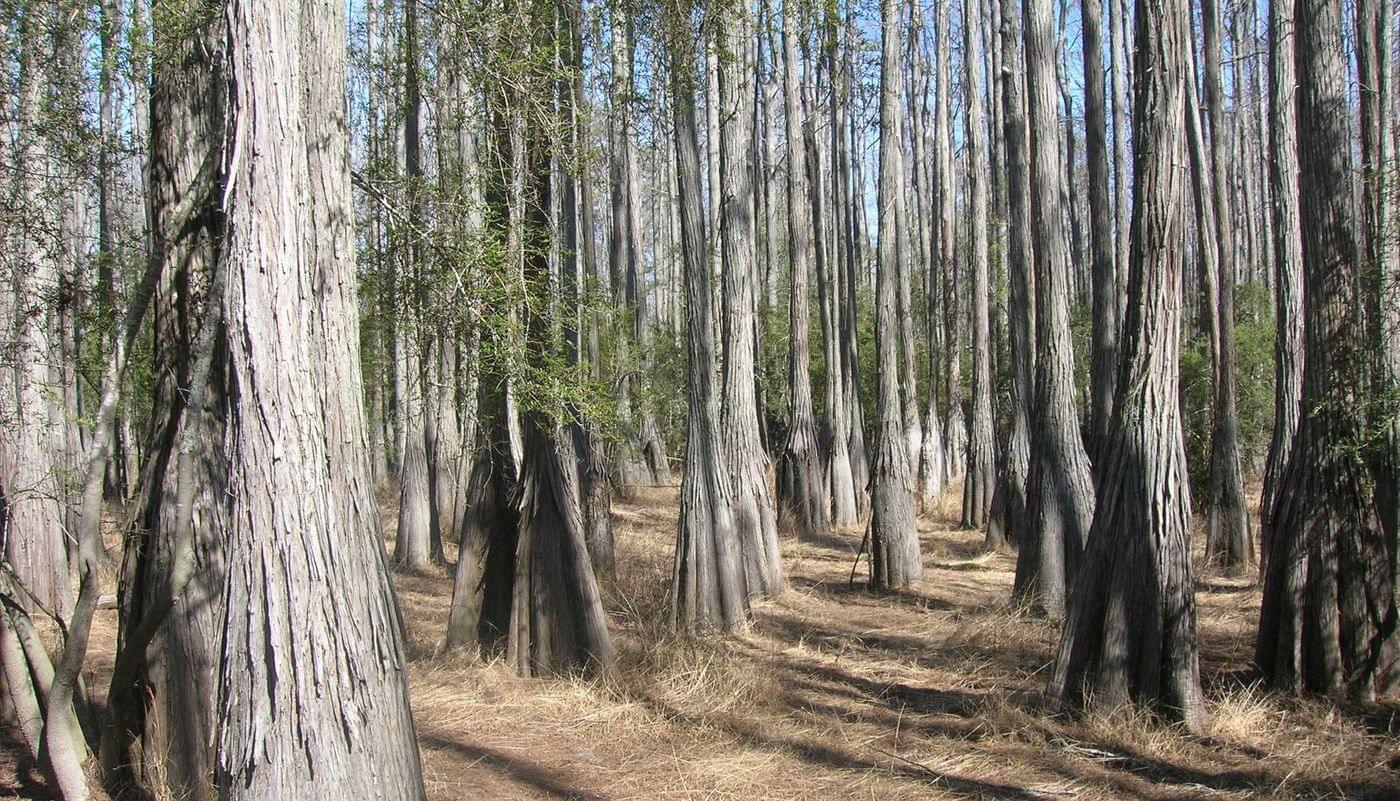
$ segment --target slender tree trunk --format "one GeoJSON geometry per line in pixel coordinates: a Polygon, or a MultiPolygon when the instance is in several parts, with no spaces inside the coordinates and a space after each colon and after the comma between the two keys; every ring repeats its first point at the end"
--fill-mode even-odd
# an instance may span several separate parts
{"type": "Polygon", "coordinates": [[[1116,379],[1117,355],[1119,292],[1113,237],[1113,209],[1109,192],[1109,169],[1104,70],[1102,55],[1103,0],[1081,0],[1086,140],[1093,319],[1091,369],[1089,443],[1095,456],[1106,435],[1113,408],[1113,384],[1116,379]]]}
{"type": "Polygon", "coordinates": [[[170,57],[155,64],[150,104],[150,170],[147,179],[151,258],[159,261],[160,276],[153,303],[155,383],[149,450],[138,481],[139,525],[125,552],[119,594],[118,653],[109,695],[109,715],[100,750],[109,788],[200,800],[216,798],[214,737],[219,625],[218,610],[226,568],[224,550],[233,525],[224,499],[229,492],[225,446],[229,403],[225,343],[202,310],[223,300],[209,295],[223,247],[224,219],[219,203],[223,177],[214,173],[222,152],[225,111],[223,56],[227,34],[222,21],[208,6],[194,29],[156,28],[155,44],[170,57]],[[200,342],[208,339],[217,355],[203,377],[195,365],[200,342]],[[196,209],[192,225],[173,227],[184,205],[196,209]],[[157,625],[148,643],[139,643],[137,631],[157,625]],[[163,602],[176,597],[176,611],[162,616],[163,602]],[[208,578],[198,582],[181,579],[193,573],[208,578]],[[201,402],[191,407],[198,380],[201,402]],[[198,516],[198,527],[184,522],[186,516],[198,516]]]}
{"type": "Polygon", "coordinates": [[[19,582],[44,606],[66,620],[73,608],[64,532],[65,508],[59,471],[63,456],[54,447],[64,441],[53,420],[53,397],[62,397],[61,372],[54,371],[51,355],[60,352],[61,340],[47,313],[58,293],[63,249],[53,235],[60,225],[57,191],[48,175],[52,157],[48,128],[58,121],[46,119],[47,68],[57,12],[50,0],[39,0],[27,6],[20,21],[15,164],[9,166],[11,201],[22,211],[22,232],[14,236],[5,262],[10,271],[0,298],[7,367],[0,383],[0,483],[0,534],[4,535],[4,555],[19,582]]]}
{"type": "Polygon", "coordinates": [[[1069,316],[1070,275],[1063,224],[1065,218],[1059,202],[1059,171],[1053,14],[1048,0],[1025,0],[1024,8],[1030,161],[1030,213],[1035,255],[1036,352],[1027,512],[1030,529],[1018,557],[1015,595],[1032,603],[1054,619],[1064,608],[1066,587],[1072,582],[1093,516],[1094,496],[1088,460],[1081,441],[1074,395],[1073,357],[1069,316]]]}
{"type": "Polygon", "coordinates": [[[1390,70],[1392,4],[1381,0],[1359,0],[1356,5],[1356,46],[1360,103],[1362,202],[1362,254],[1371,345],[1374,350],[1375,395],[1384,400],[1371,415],[1379,432],[1369,454],[1377,489],[1376,501],[1394,563],[1400,567],[1400,500],[1390,488],[1400,486],[1400,386],[1400,286],[1400,252],[1394,199],[1400,190],[1400,174],[1387,130],[1392,76],[1390,70]]]}
{"type": "Polygon", "coordinates": [[[1364,313],[1359,290],[1363,258],[1352,213],[1353,186],[1347,120],[1336,110],[1347,107],[1347,82],[1343,40],[1343,8],[1340,0],[1299,0],[1295,6],[1299,183],[1310,191],[1301,209],[1305,351],[1301,408],[1305,410],[1272,509],[1272,530],[1255,660],[1275,687],[1287,692],[1316,691],[1368,699],[1396,688],[1396,611],[1393,573],[1369,472],[1355,454],[1364,452],[1367,424],[1363,403],[1368,392],[1364,313]]]}
{"type": "Polygon", "coordinates": [[[1077,582],[1047,694],[1060,704],[1113,710],[1133,702],[1155,707],[1197,732],[1207,723],[1198,665],[1194,595],[1190,558],[1190,515],[1186,462],[1177,397],[1183,235],[1179,207],[1184,198],[1185,177],[1179,165],[1190,47],[1187,4],[1182,0],[1138,0],[1134,203],[1128,271],[1129,299],[1119,366],[1116,407],[1099,474],[1099,499],[1083,567],[1077,582]]]}
{"type": "MultiPolygon", "coordinates": [[[[817,142],[814,120],[808,120],[804,127],[811,200],[811,213],[818,292],[822,301],[824,348],[826,359],[825,382],[825,409],[823,437],[826,480],[831,498],[831,523],[843,527],[855,525],[858,520],[858,488],[855,484],[849,450],[849,400],[845,391],[844,353],[841,341],[841,258],[836,245],[840,236],[834,231],[840,225],[828,225],[828,177],[835,169],[823,169],[822,151],[817,142]]],[[[827,62],[833,104],[835,87],[832,59],[827,62]]],[[[823,25],[823,35],[829,35],[830,25],[823,25]]]]}
{"type": "Polygon", "coordinates": [[[1214,408],[1211,442],[1211,466],[1207,505],[1207,557],[1214,565],[1231,570],[1247,567],[1254,562],[1254,551],[1239,459],[1234,301],[1235,267],[1226,260],[1234,260],[1233,227],[1236,223],[1227,189],[1223,87],[1220,74],[1220,40],[1218,0],[1201,0],[1204,53],[1205,109],[1210,124],[1209,155],[1210,192],[1213,199],[1216,258],[1215,291],[1210,301],[1214,336],[1214,408]]]}
{"type": "Polygon", "coordinates": [[[960,362],[962,349],[961,300],[956,237],[956,207],[957,181],[953,160],[952,137],[952,85],[949,0],[940,0],[938,5],[936,38],[937,64],[937,88],[935,112],[935,150],[936,224],[939,230],[939,261],[943,287],[944,337],[944,382],[947,395],[944,439],[948,482],[953,483],[962,478],[965,469],[968,440],[963,407],[963,391],[960,362]]]}
{"type": "Polygon", "coordinates": [[[404,377],[400,411],[404,419],[404,447],[394,561],[401,568],[415,572],[426,570],[432,560],[435,511],[431,496],[433,479],[430,473],[427,415],[429,411],[424,353],[425,331],[420,322],[425,302],[421,263],[422,250],[418,238],[422,227],[420,114],[421,110],[417,18],[418,0],[405,0],[402,38],[404,81],[403,161],[408,225],[405,241],[399,241],[399,304],[405,320],[401,341],[404,377]]]}
{"type": "Polygon", "coordinates": [[[1126,278],[1129,255],[1129,235],[1133,176],[1129,171],[1130,160],[1129,145],[1132,135],[1129,130],[1129,119],[1132,91],[1129,73],[1129,47],[1130,25],[1127,0],[1107,0],[1109,11],[1109,35],[1110,49],[1109,86],[1111,101],[1114,185],[1113,190],[1114,242],[1117,312],[1120,339],[1127,300],[1126,291],[1126,278]]]}
{"type": "MultiPolygon", "coordinates": [[[[582,330],[565,333],[567,355],[571,365],[597,382],[602,376],[596,320],[589,318],[581,289],[585,280],[596,284],[599,272],[594,234],[593,187],[590,172],[588,105],[584,82],[584,10],[581,0],[570,0],[565,10],[567,61],[571,69],[570,79],[560,89],[571,132],[568,173],[564,178],[562,208],[564,223],[563,261],[564,307],[582,330]]],[[[611,577],[615,568],[615,553],[611,514],[612,490],[603,436],[592,419],[584,419],[570,426],[574,443],[587,550],[596,573],[611,577]]],[[[639,303],[634,309],[634,320],[638,321],[633,334],[645,356],[645,309],[639,303]]],[[[637,258],[631,258],[625,273],[629,298],[637,298],[637,258]]],[[[631,42],[630,34],[621,48],[630,78],[631,42]]],[[[639,200],[629,179],[626,210],[632,209],[639,200]]],[[[615,35],[625,34],[631,22],[613,18],[615,35]]],[[[649,405],[643,396],[637,404],[644,422],[649,416],[649,405]]],[[[627,223],[635,241],[634,215],[627,213],[627,223]]],[[[627,127],[625,151],[634,148],[627,127]]],[[[630,103],[630,80],[621,102],[630,103]]],[[[630,165],[636,153],[628,152],[630,165]]]]}
{"type": "MultiPolygon", "coordinates": [[[[996,443],[992,428],[992,348],[990,321],[990,291],[988,225],[988,181],[987,172],[988,146],[983,110],[983,48],[980,3],[964,1],[964,120],[968,170],[968,220],[971,233],[969,258],[972,278],[969,326],[972,336],[972,404],[962,511],[962,526],[979,529],[986,525],[994,488],[996,464],[996,443]]],[[[989,528],[985,545],[989,549],[1005,548],[1006,542],[1000,538],[1000,531],[989,528]]]]}
{"type": "Polygon", "coordinates": [[[722,192],[723,320],[723,382],[720,429],[725,467],[732,477],[735,522],[737,526],[749,592],[770,595],[780,593],[784,584],[774,509],[767,478],[767,457],[762,444],[755,381],[756,343],[754,337],[757,300],[752,162],[750,155],[754,113],[753,94],[748,85],[752,73],[744,44],[748,40],[749,23],[744,10],[730,9],[721,16],[719,48],[727,55],[720,60],[720,100],[722,108],[720,151],[722,192]]]}
{"type": "Polygon", "coordinates": [[[688,432],[672,587],[673,609],[677,625],[682,628],[739,630],[746,625],[748,592],[728,473],[724,468],[720,432],[720,406],[713,368],[718,355],[713,338],[711,273],[705,259],[706,242],[701,199],[699,149],[694,97],[696,89],[691,5],[687,0],[678,5],[667,44],[676,167],[688,327],[688,365],[689,397],[688,432]]]}
{"type": "Polygon", "coordinates": [[[779,461],[779,515],[802,537],[817,539],[829,536],[828,499],[819,468],[820,456],[811,394],[809,280],[813,250],[807,179],[808,172],[803,131],[805,120],[796,41],[799,36],[795,12],[789,4],[782,8],[783,80],[787,150],[786,183],[787,196],[788,252],[791,277],[789,347],[789,428],[779,461]]]}
{"type": "Polygon", "coordinates": [[[989,538],[997,528],[1000,538],[1019,545],[1028,541],[1029,533],[1026,510],[1030,453],[1030,408],[1033,391],[1035,329],[1033,264],[1028,198],[1028,159],[1021,47],[1023,38],[1020,15],[1020,0],[1002,0],[1001,31],[1004,71],[1002,103],[1005,132],[1008,222],[1009,301],[1010,354],[1012,366],[1011,406],[1012,430],[1002,460],[1002,466],[989,523],[989,538]]]}
{"type": "Polygon", "coordinates": [[[904,180],[900,88],[903,82],[901,22],[897,0],[882,0],[882,43],[880,111],[879,252],[876,287],[876,344],[877,400],[872,482],[871,551],[871,588],[893,590],[913,586],[923,574],[913,499],[911,455],[905,439],[900,397],[896,297],[901,258],[899,228],[904,222],[904,180]]]}
{"type": "Polygon", "coordinates": [[[1260,504],[1261,532],[1261,574],[1271,546],[1271,512],[1283,472],[1288,463],[1299,422],[1302,390],[1303,342],[1302,247],[1300,224],[1296,113],[1295,94],[1296,90],[1292,2],[1273,2],[1269,9],[1269,178],[1273,225],[1275,345],[1274,352],[1274,425],[1265,469],[1260,504]]]}

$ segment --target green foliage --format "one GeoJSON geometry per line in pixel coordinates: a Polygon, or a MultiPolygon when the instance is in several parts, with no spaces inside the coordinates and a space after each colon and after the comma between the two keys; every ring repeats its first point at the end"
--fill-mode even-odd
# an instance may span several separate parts
{"type": "MultiPolygon", "coordinates": [[[[1235,326],[1240,460],[1246,475],[1259,472],[1265,460],[1273,426],[1274,378],[1273,367],[1274,323],[1266,290],[1261,286],[1245,284],[1237,286],[1235,297],[1235,326]]],[[[1208,336],[1200,332],[1192,332],[1183,338],[1180,369],[1180,404],[1192,487],[1205,487],[1208,479],[1213,415],[1213,376],[1208,336]]]]}

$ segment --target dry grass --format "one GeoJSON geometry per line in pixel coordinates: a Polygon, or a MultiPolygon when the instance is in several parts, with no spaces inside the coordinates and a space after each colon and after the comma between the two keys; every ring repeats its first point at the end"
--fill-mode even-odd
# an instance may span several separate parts
{"type": "MultiPolygon", "coordinates": [[[[847,584],[861,530],[839,531],[823,543],[783,541],[790,590],[780,598],[756,604],[752,629],[739,636],[698,638],[675,634],[668,627],[669,582],[677,509],[674,491],[641,492],[614,507],[619,573],[605,589],[621,662],[617,677],[607,681],[518,679],[502,663],[440,651],[452,583],[447,572],[395,578],[408,626],[412,695],[430,798],[577,799],[1012,799],[1400,799],[1394,703],[1359,709],[1277,698],[1244,680],[1258,609],[1258,591],[1248,580],[1202,574],[1198,596],[1203,670],[1214,720],[1205,736],[1191,737],[1140,712],[1074,719],[1051,717],[1041,708],[1040,693],[1057,644],[1058,626],[1008,606],[1014,557],[982,553],[980,533],[955,530],[959,492],[953,487],[940,510],[920,521],[927,573],[915,590],[882,596],[864,590],[865,564],[847,584]]],[[[94,643],[94,686],[110,666],[110,620],[94,643]]],[[[392,538],[393,510],[384,505],[392,538]]]]}

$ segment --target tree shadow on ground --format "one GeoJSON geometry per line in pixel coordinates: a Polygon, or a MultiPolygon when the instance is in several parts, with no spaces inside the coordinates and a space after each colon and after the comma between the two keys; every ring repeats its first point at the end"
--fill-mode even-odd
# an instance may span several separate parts
{"type": "Polygon", "coordinates": [[[574,780],[568,776],[532,760],[505,754],[497,750],[478,745],[465,743],[436,734],[420,734],[419,741],[422,746],[431,749],[451,751],[477,764],[484,764],[513,780],[526,784],[553,797],[583,801],[609,801],[608,796],[578,788],[574,780]]]}
{"type": "Polygon", "coordinates": [[[842,770],[861,772],[877,772],[918,781],[936,787],[957,797],[975,799],[995,798],[1016,801],[1039,801],[1043,798],[1031,789],[972,778],[938,770],[915,760],[884,752],[885,759],[870,758],[837,746],[766,731],[761,724],[741,717],[699,715],[682,711],[645,692],[631,692],[631,699],[663,717],[696,728],[716,728],[750,747],[781,750],[811,764],[842,770]]]}
{"type": "Polygon", "coordinates": [[[926,612],[941,611],[953,611],[962,608],[941,599],[912,590],[886,591],[871,590],[867,581],[858,580],[853,584],[846,581],[829,581],[802,576],[790,576],[789,587],[844,604],[854,603],[865,606],[885,606],[892,602],[901,606],[926,612]]]}

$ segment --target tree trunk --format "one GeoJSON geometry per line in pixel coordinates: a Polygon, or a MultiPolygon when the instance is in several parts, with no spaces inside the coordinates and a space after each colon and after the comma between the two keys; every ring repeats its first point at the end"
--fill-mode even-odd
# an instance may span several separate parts
{"type": "Polygon", "coordinates": [[[950,0],[940,0],[935,48],[937,52],[937,88],[935,112],[935,150],[936,224],[939,229],[939,261],[943,287],[944,339],[944,383],[947,396],[944,441],[948,483],[956,483],[965,473],[968,439],[963,407],[963,391],[960,362],[962,349],[961,302],[956,235],[956,211],[957,180],[954,168],[952,141],[952,83],[949,8],[950,0]]]}
{"type": "Polygon", "coordinates": [[[1084,80],[1085,116],[1093,318],[1091,370],[1089,442],[1095,456],[1106,435],[1113,408],[1113,384],[1116,378],[1117,356],[1119,289],[1113,239],[1113,210],[1109,193],[1109,166],[1106,133],[1105,85],[1102,52],[1103,0],[1080,0],[1084,80]]]}
{"type": "Polygon", "coordinates": [[[1392,50],[1390,18],[1394,4],[1379,0],[1359,0],[1356,5],[1356,45],[1360,107],[1362,199],[1362,252],[1371,345],[1374,350],[1375,396],[1384,400],[1371,416],[1379,430],[1369,454],[1377,489],[1376,502],[1394,563],[1400,567],[1400,500],[1390,488],[1400,486],[1400,370],[1400,254],[1394,200],[1400,188],[1400,173],[1387,129],[1392,76],[1389,61],[1392,50]]]}
{"type": "MultiPolygon", "coordinates": [[[[992,428],[992,345],[990,325],[990,283],[988,253],[988,181],[987,172],[988,146],[983,110],[983,48],[980,3],[964,2],[964,120],[968,170],[968,218],[971,235],[969,258],[972,278],[969,326],[972,336],[972,404],[962,511],[962,526],[979,530],[986,524],[994,487],[996,455],[996,443],[992,428]]],[[[989,528],[985,545],[988,549],[1001,549],[1007,544],[999,538],[1000,531],[989,528]]]]}
{"type": "MultiPolygon", "coordinates": [[[[822,333],[826,354],[826,414],[823,420],[823,451],[826,456],[826,482],[832,496],[832,524],[842,528],[857,524],[862,488],[857,486],[851,469],[850,432],[851,417],[846,390],[846,354],[841,346],[841,322],[845,318],[841,306],[841,257],[836,243],[841,238],[833,230],[841,225],[826,225],[829,218],[826,203],[831,183],[827,183],[827,175],[835,181],[834,168],[822,169],[822,149],[817,145],[815,120],[809,120],[803,126],[812,201],[812,228],[818,278],[818,294],[822,301],[822,333]]],[[[833,56],[826,62],[833,108],[836,89],[832,67],[835,61],[833,56]]],[[[826,21],[821,31],[830,39],[835,39],[831,21],[826,21]]]]}
{"type": "Polygon", "coordinates": [[[1260,504],[1261,532],[1261,574],[1270,549],[1271,513],[1283,471],[1287,466],[1300,418],[1303,358],[1302,244],[1301,240],[1295,92],[1296,88],[1292,3],[1276,2],[1269,6],[1269,178],[1273,225],[1275,345],[1274,352],[1274,424],[1265,469],[1260,504]]]}
{"type": "Polygon", "coordinates": [[[774,510],[767,478],[767,458],[761,441],[755,379],[755,320],[757,312],[752,161],[750,157],[754,113],[753,94],[748,84],[752,73],[745,45],[750,30],[745,11],[731,8],[722,15],[719,34],[721,51],[727,55],[720,60],[720,97],[722,116],[720,147],[722,193],[723,319],[723,380],[720,431],[725,468],[732,478],[734,513],[749,592],[768,595],[780,593],[784,584],[774,510]]]}
{"type": "Polygon", "coordinates": [[[1074,394],[1073,356],[1069,316],[1070,271],[1065,248],[1064,215],[1059,200],[1059,171],[1053,14],[1048,0],[1025,0],[1024,9],[1030,151],[1030,212],[1035,255],[1036,352],[1027,510],[1029,530],[1018,557],[1014,594],[1056,618],[1063,611],[1066,585],[1072,582],[1093,516],[1094,496],[1088,460],[1081,440],[1074,394]]]}
{"type": "Polygon", "coordinates": [[[1184,197],[1184,177],[1179,166],[1189,47],[1188,7],[1183,0],[1138,0],[1134,203],[1128,271],[1129,295],[1116,396],[1117,403],[1099,474],[1099,499],[1083,567],[1077,581],[1047,694],[1059,704],[1114,710],[1131,702],[1155,707],[1197,733],[1207,723],[1198,668],[1194,595],[1190,558],[1190,516],[1186,462],[1177,395],[1183,235],[1179,207],[1184,197]]]}
{"type": "Polygon", "coordinates": [[[435,512],[431,496],[433,477],[429,472],[429,432],[425,350],[426,334],[420,319],[423,315],[426,295],[421,262],[422,250],[418,237],[421,229],[421,143],[420,128],[421,98],[418,79],[420,68],[417,41],[417,0],[405,0],[403,31],[404,108],[403,141],[405,189],[408,223],[405,240],[398,243],[399,308],[404,318],[402,340],[405,395],[400,398],[400,412],[404,418],[404,445],[394,561],[401,568],[414,572],[426,571],[432,559],[435,512]]]}
{"type": "Polygon", "coordinates": [[[717,628],[734,631],[747,625],[748,591],[728,474],[724,467],[719,429],[720,413],[714,370],[717,358],[713,334],[710,270],[705,260],[706,241],[701,209],[699,146],[695,110],[694,32],[691,23],[691,6],[688,1],[680,3],[671,22],[676,29],[667,42],[674,139],[688,327],[688,432],[672,587],[672,603],[677,626],[694,630],[717,628]]]}
{"type": "Polygon", "coordinates": [[[880,112],[879,249],[876,286],[876,352],[877,394],[870,531],[872,589],[895,590],[914,585],[923,573],[913,500],[911,456],[905,437],[900,397],[896,294],[901,260],[899,226],[905,223],[902,127],[900,88],[903,82],[901,22],[897,0],[882,0],[882,42],[880,112]]]}
{"type": "Polygon", "coordinates": [[[819,469],[820,456],[811,394],[809,280],[813,250],[807,178],[807,165],[804,136],[805,114],[796,43],[799,34],[795,11],[788,4],[782,8],[783,80],[787,150],[786,180],[788,220],[788,252],[791,275],[789,349],[789,427],[778,467],[779,521],[789,524],[801,538],[820,539],[829,536],[828,499],[819,469]]]}
{"type": "Polygon", "coordinates": [[[1239,460],[1234,302],[1235,268],[1228,260],[1234,260],[1233,227],[1236,223],[1227,189],[1223,87],[1220,74],[1220,36],[1217,0],[1201,0],[1204,53],[1205,109],[1209,122],[1209,160],[1210,192],[1213,198],[1216,257],[1215,290],[1211,303],[1215,383],[1211,451],[1210,485],[1207,500],[1207,558],[1216,566],[1234,571],[1254,563],[1253,545],[1239,460]]]}
{"type": "Polygon", "coordinates": [[[1028,542],[1029,532],[1026,510],[1030,453],[1030,408],[1033,391],[1035,327],[1033,263],[1028,197],[1028,157],[1021,47],[1023,38],[1020,15],[1020,0],[1002,0],[1001,31],[1004,70],[1002,103],[1005,132],[1008,223],[1009,301],[1010,354],[1012,367],[1011,405],[1012,431],[1003,456],[1001,470],[990,516],[988,536],[992,538],[994,528],[999,538],[1020,545],[1028,542]]]}
{"type": "Polygon", "coordinates": [[[1299,183],[1310,191],[1301,209],[1304,310],[1303,416],[1272,509],[1272,533],[1265,575],[1256,661],[1274,686],[1286,692],[1316,691],[1368,699],[1396,688],[1396,611],[1393,573],[1369,472],[1355,454],[1364,452],[1368,428],[1364,408],[1369,388],[1363,312],[1359,288],[1363,261],[1351,208],[1353,189],[1347,119],[1336,110],[1346,107],[1348,93],[1343,41],[1343,9],[1340,0],[1299,0],[1295,7],[1299,183]]]}
{"type": "Polygon", "coordinates": [[[225,344],[221,336],[208,375],[200,377],[196,362],[200,342],[216,335],[202,310],[223,300],[209,297],[224,236],[223,210],[218,205],[222,176],[212,174],[222,152],[225,111],[223,52],[226,42],[223,21],[206,6],[199,25],[191,29],[156,28],[155,45],[171,56],[156,63],[150,103],[150,164],[147,187],[152,258],[160,263],[153,310],[154,397],[150,445],[138,482],[139,524],[126,549],[120,585],[117,665],[109,692],[109,716],[100,749],[109,788],[197,800],[216,798],[214,767],[215,700],[225,539],[230,536],[225,442],[229,404],[225,344]],[[193,204],[195,224],[173,228],[180,207],[193,204]],[[156,620],[172,592],[178,603],[174,611],[156,620]],[[137,631],[158,625],[148,643],[137,643],[137,631]],[[200,525],[182,523],[183,515],[197,515],[200,525]],[[191,408],[198,380],[202,400],[191,408]],[[192,573],[207,579],[187,582],[181,577],[192,573]],[[189,498],[189,510],[181,509],[181,498],[189,498]]]}
{"type": "MultiPolygon", "coordinates": [[[[583,33],[586,22],[581,1],[573,0],[566,9],[568,59],[572,70],[568,83],[560,88],[569,117],[572,140],[570,173],[564,180],[563,215],[565,219],[564,263],[565,307],[584,330],[575,332],[567,346],[570,363],[597,383],[603,378],[597,319],[589,313],[581,290],[585,282],[598,287],[600,276],[594,234],[593,184],[591,180],[587,109],[583,63],[584,54],[583,33]]],[[[612,486],[604,438],[595,421],[586,418],[571,426],[577,466],[586,546],[595,571],[609,577],[615,570],[614,535],[611,518],[612,486]]],[[[634,258],[629,264],[626,277],[629,294],[635,295],[636,269],[634,258]]],[[[645,424],[651,406],[643,399],[638,403],[645,424]]],[[[634,331],[645,357],[644,328],[634,331]]],[[[630,35],[625,49],[629,76],[631,54],[630,35]]],[[[629,181],[629,208],[637,202],[629,181]]],[[[615,30],[630,24],[614,19],[615,30]]],[[[627,128],[627,146],[633,144],[627,128]]]]}
{"type": "Polygon", "coordinates": [[[323,797],[338,794],[389,799],[422,799],[424,792],[407,692],[402,632],[383,556],[368,465],[359,362],[347,140],[343,115],[344,51],[323,44],[344,41],[344,5],[336,3],[292,4],[260,0],[233,3],[227,11],[232,90],[229,99],[235,158],[224,195],[228,221],[227,254],[230,279],[222,301],[233,396],[228,421],[228,496],[223,609],[241,611],[225,619],[215,676],[217,718],[215,779],[221,799],[323,797]],[[296,321],[302,336],[285,337],[285,321],[296,321]],[[329,666],[313,674],[297,668],[308,663],[329,666]]]}
{"type": "Polygon", "coordinates": [[[62,398],[61,372],[55,372],[51,356],[61,350],[61,337],[49,317],[59,290],[62,247],[51,235],[58,228],[60,210],[49,195],[56,190],[48,175],[52,157],[48,128],[58,121],[47,119],[48,65],[57,11],[49,0],[41,0],[27,6],[20,21],[15,164],[6,168],[15,177],[12,201],[22,212],[22,222],[7,249],[19,257],[7,262],[13,270],[0,294],[0,319],[5,327],[3,343],[7,365],[0,385],[0,485],[0,532],[4,541],[4,555],[19,582],[45,607],[67,620],[73,608],[64,531],[65,513],[60,473],[62,454],[55,451],[65,440],[53,414],[54,397],[62,398]],[[50,233],[46,236],[23,233],[27,230],[50,233]]]}

